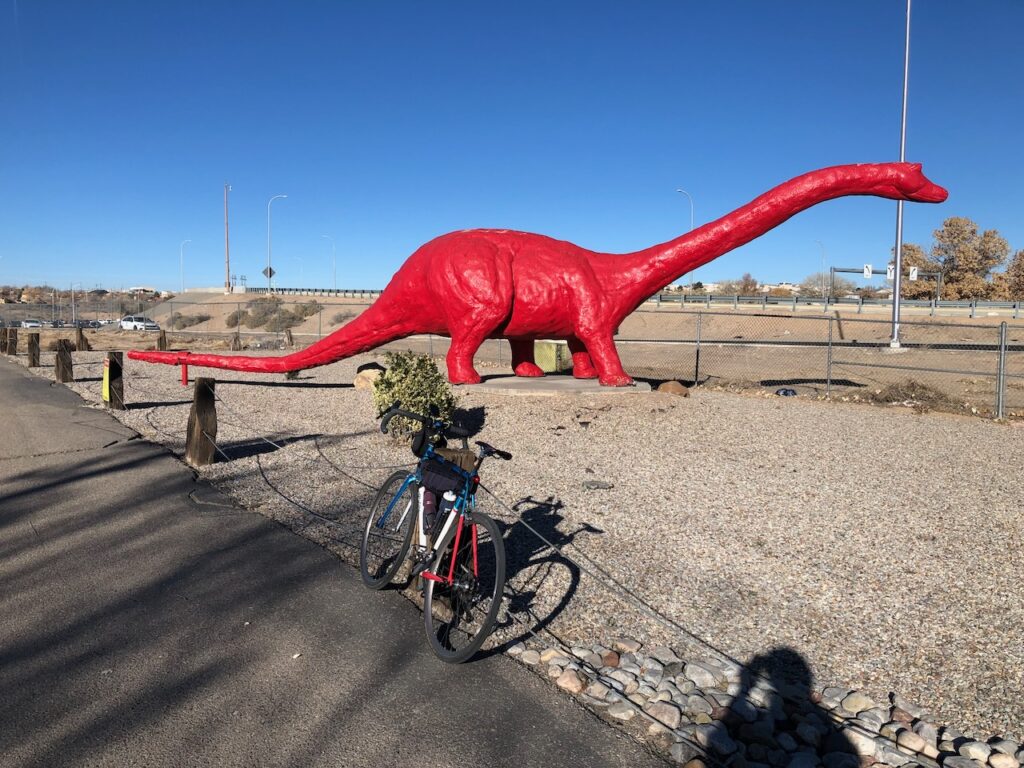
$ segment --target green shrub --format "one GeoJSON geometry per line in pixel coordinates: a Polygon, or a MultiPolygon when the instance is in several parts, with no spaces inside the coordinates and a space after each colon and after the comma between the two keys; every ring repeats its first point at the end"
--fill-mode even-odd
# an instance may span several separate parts
{"type": "Polygon", "coordinates": [[[169,318],[169,324],[172,330],[181,330],[210,320],[211,316],[207,314],[185,315],[174,311],[169,318]]]}
{"type": "Polygon", "coordinates": [[[280,309],[265,322],[264,327],[269,332],[279,333],[302,323],[303,318],[290,310],[284,309],[280,309]]]}
{"type": "Polygon", "coordinates": [[[308,302],[297,304],[291,312],[304,319],[312,316],[321,311],[322,307],[317,301],[313,300],[308,302]]]}
{"type": "MultiPolygon", "coordinates": [[[[450,420],[459,400],[448,382],[431,357],[407,352],[390,352],[385,355],[386,370],[374,383],[373,399],[379,413],[399,400],[403,409],[428,416],[430,405],[436,406],[443,420],[450,420]]],[[[396,418],[392,423],[400,433],[420,426],[406,419],[396,418]]]]}
{"type": "Polygon", "coordinates": [[[256,328],[263,327],[280,309],[283,300],[276,297],[260,297],[247,303],[247,316],[243,323],[250,328],[256,328]]]}
{"type": "Polygon", "coordinates": [[[333,315],[331,319],[331,325],[339,325],[346,322],[355,316],[353,312],[349,311],[342,311],[333,315]]]}
{"type": "Polygon", "coordinates": [[[240,324],[248,324],[249,314],[244,310],[237,310],[230,313],[225,319],[225,323],[228,328],[236,328],[240,324]]]}

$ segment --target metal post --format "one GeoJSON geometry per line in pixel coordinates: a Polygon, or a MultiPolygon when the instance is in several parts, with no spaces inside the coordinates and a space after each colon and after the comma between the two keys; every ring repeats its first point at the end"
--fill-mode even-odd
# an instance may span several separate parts
{"type": "Polygon", "coordinates": [[[826,387],[826,396],[830,398],[831,394],[832,365],[833,359],[833,327],[834,319],[829,316],[828,335],[827,358],[826,387]]]}
{"type": "Polygon", "coordinates": [[[999,332],[999,348],[996,383],[996,419],[1004,419],[1004,414],[1006,361],[1007,345],[1007,324],[1004,320],[1000,325],[999,332]]]}
{"type": "Polygon", "coordinates": [[[695,350],[695,362],[694,385],[695,387],[699,382],[700,345],[701,340],[702,312],[701,314],[698,310],[696,317],[696,328],[695,339],[696,343],[695,350]]]}
{"type": "Polygon", "coordinates": [[[499,367],[502,365],[502,348],[501,339],[496,339],[497,349],[497,363],[499,367]]]}
{"type": "Polygon", "coordinates": [[[318,340],[322,338],[322,319],[324,310],[323,305],[321,305],[318,314],[318,340]]]}
{"type": "MultiPolygon", "coordinates": [[[[893,292],[892,327],[892,334],[890,346],[896,348],[900,347],[900,316],[902,261],[903,216],[903,200],[898,200],[897,205],[897,214],[893,292]]],[[[905,162],[906,130],[909,66],[910,27],[911,11],[911,0],[907,0],[906,13],[905,54],[900,143],[900,163],[905,162]]]]}
{"type": "Polygon", "coordinates": [[[795,293],[792,298],[792,312],[795,313],[797,308],[797,296],[795,293]]]}
{"type": "Polygon", "coordinates": [[[428,356],[433,357],[433,352],[432,341],[433,335],[428,333],[428,356]]]}

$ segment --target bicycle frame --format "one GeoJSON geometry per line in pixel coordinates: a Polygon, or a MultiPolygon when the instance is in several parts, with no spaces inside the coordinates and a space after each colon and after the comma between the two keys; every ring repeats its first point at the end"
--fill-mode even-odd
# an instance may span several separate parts
{"type": "MultiPolygon", "coordinates": [[[[472,521],[471,512],[475,507],[475,488],[479,478],[475,472],[468,472],[435,452],[429,443],[414,472],[410,473],[389,503],[387,508],[375,526],[383,528],[399,500],[413,483],[419,485],[419,501],[417,513],[417,555],[430,555],[431,567],[419,574],[424,578],[450,586],[454,584],[455,557],[451,557],[447,577],[435,574],[449,542],[454,534],[453,553],[457,553],[465,525],[468,519],[472,541],[473,565],[473,577],[478,577],[477,536],[477,526],[472,521]],[[427,537],[422,502],[423,487],[421,470],[423,463],[432,459],[442,462],[464,476],[465,482],[432,547],[427,537]]],[[[411,501],[402,512],[398,527],[402,527],[411,507],[411,501]]]]}

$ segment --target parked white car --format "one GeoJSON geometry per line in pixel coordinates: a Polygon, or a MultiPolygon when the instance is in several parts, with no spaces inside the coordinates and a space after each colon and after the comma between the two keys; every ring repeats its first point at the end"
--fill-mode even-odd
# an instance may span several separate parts
{"type": "Polygon", "coordinates": [[[125,316],[119,321],[120,329],[125,330],[160,331],[158,324],[144,316],[125,316]]]}
{"type": "Polygon", "coordinates": [[[21,321],[21,328],[42,328],[44,324],[43,325],[43,321],[36,319],[27,319],[21,321]]]}

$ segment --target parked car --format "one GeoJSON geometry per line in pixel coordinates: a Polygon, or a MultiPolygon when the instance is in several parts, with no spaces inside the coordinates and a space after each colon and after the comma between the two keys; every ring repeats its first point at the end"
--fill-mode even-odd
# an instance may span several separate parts
{"type": "Polygon", "coordinates": [[[21,321],[21,328],[40,328],[44,327],[43,321],[36,319],[26,319],[21,321]]]}
{"type": "Polygon", "coordinates": [[[120,329],[125,330],[160,331],[160,329],[157,323],[146,317],[137,315],[135,316],[125,316],[120,321],[120,329]]]}

